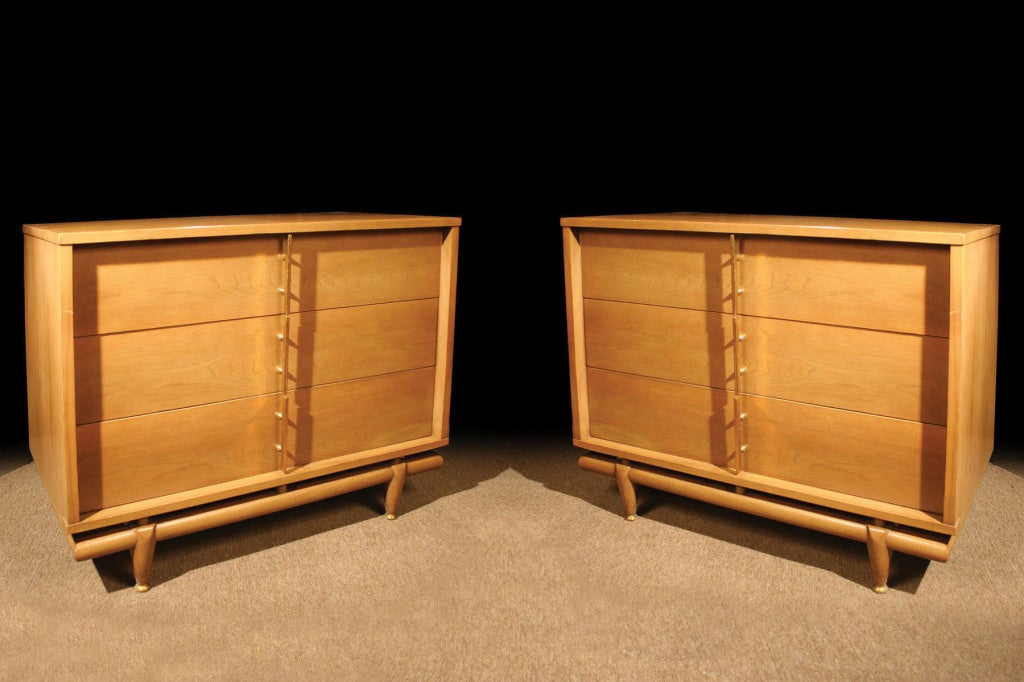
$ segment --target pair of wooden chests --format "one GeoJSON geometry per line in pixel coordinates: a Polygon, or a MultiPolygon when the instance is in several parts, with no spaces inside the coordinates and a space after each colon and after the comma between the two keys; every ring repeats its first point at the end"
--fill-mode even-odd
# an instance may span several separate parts
{"type": "MultiPolygon", "coordinates": [[[[616,479],[627,519],[636,515],[636,486],[645,486],[866,543],[875,591],[884,591],[893,550],[945,562],[994,448],[999,226],[882,220],[673,213],[562,218],[573,443],[584,451],[579,466],[616,479]]],[[[385,512],[394,518],[406,477],[442,466],[437,449],[448,444],[460,218],[407,215],[316,213],[25,225],[24,239],[29,448],[77,560],[129,550],[139,591],[148,589],[156,542],[372,486],[386,486],[385,512]]]]}

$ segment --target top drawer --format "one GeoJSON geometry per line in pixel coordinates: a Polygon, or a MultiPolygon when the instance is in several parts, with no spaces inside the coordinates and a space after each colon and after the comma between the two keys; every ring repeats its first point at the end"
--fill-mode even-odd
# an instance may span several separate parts
{"type": "Polygon", "coordinates": [[[729,235],[580,229],[582,269],[582,294],[586,298],[669,306],[732,313],[732,297],[731,244],[729,235]]]}
{"type": "Polygon", "coordinates": [[[739,309],[740,314],[897,332],[948,337],[949,323],[949,247],[940,245],[889,243],[884,242],[753,236],[739,237],[739,249],[742,256],[738,271],[739,309]]]}
{"type": "Polygon", "coordinates": [[[285,269],[286,235],[162,240],[74,246],[74,328],[76,337],[280,314],[285,311],[285,292],[291,312],[438,297],[440,289],[440,250],[442,235],[439,229],[418,229],[313,233],[292,236],[289,269],[285,269]]]}
{"type": "Polygon", "coordinates": [[[436,229],[361,231],[294,235],[290,248],[291,260],[289,311],[292,312],[439,297],[440,288],[441,250],[442,232],[436,229]]]}
{"type": "Polygon", "coordinates": [[[74,304],[74,335],[79,336],[156,328],[282,313],[283,303],[279,288],[282,282],[281,237],[253,237],[147,241],[75,246],[73,254],[74,304]]]}

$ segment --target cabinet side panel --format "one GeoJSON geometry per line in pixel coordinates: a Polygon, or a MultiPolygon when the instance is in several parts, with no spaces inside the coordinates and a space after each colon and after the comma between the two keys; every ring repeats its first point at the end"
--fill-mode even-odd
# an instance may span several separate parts
{"type": "Polygon", "coordinates": [[[735,435],[735,408],[732,394],[723,390],[597,369],[587,369],[590,410],[591,433],[593,437],[677,456],[722,467],[736,466],[735,435]]]}
{"type": "Polygon", "coordinates": [[[944,427],[762,397],[746,396],[747,415],[745,433],[749,448],[744,459],[744,468],[751,473],[925,511],[942,512],[946,433],[944,427]]]}
{"type": "Polygon", "coordinates": [[[66,523],[78,520],[75,508],[73,416],[71,388],[70,319],[70,247],[63,247],[26,235],[24,242],[26,360],[28,410],[29,448],[44,486],[58,515],[66,523]]]}
{"type": "Polygon", "coordinates": [[[443,237],[440,249],[440,280],[439,297],[437,303],[437,331],[435,369],[433,432],[438,437],[444,439],[449,437],[450,408],[452,385],[452,371],[457,291],[458,256],[460,227],[449,227],[443,237]]]}
{"type": "Polygon", "coordinates": [[[434,367],[296,390],[288,395],[288,435],[286,443],[286,458],[292,466],[301,466],[312,462],[361,453],[367,450],[431,436],[433,423],[434,367]]]}
{"type": "Polygon", "coordinates": [[[614,230],[582,230],[580,236],[582,251],[582,295],[589,298],[679,307],[731,313],[733,300],[731,281],[732,250],[729,236],[662,232],[634,232],[614,230]]]}
{"type": "Polygon", "coordinates": [[[78,428],[82,511],[85,512],[189,490],[271,471],[279,465],[279,456],[274,449],[278,426],[275,416],[277,396],[260,397],[85,425],[78,428]]]}
{"type": "MultiPolygon", "coordinates": [[[[994,445],[996,358],[998,319],[998,296],[999,248],[998,235],[953,249],[962,249],[962,266],[961,319],[961,341],[959,349],[959,393],[955,416],[951,415],[959,429],[954,456],[956,464],[955,521],[959,523],[968,509],[985,473],[994,445]]],[[[954,265],[961,259],[953,256],[954,265]]]]}
{"type": "Polygon", "coordinates": [[[567,331],[571,410],[573,437],[577,439],[589,437],[590,433],[588,400],[587,402],[585,335],[583,306],[580,239],[578,231],[572,228],[563,227],[563,262],[565,286],[565,300],[567,331]]]}

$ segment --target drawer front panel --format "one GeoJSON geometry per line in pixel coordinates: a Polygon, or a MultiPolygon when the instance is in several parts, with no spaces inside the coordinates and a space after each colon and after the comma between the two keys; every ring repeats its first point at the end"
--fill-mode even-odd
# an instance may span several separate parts
{"type": "Polygon", "coordinates": [[[733,327],[732,317],[725,314],[676,308],[586,299],[584,303],[584,320],[587,366],[714,387],[731,389],[734,368],[733,327]]]}
{"type": "Polygon", "coordinates": [[[440,290],[441,230],[397,230],[385,231],[294,235],[291,246],[290,308],[292,312],[423,298],[437,298],[440,290]]]}
{"type": "Polygon", "coordinates": [[[582,293],[583,297],[726,312],[732,311],[732,293],[731,248],[729,235],[709,235],[654,232],[633,232],[582,229],[580,233],[582,268],[582,293]]]}
{"type": "Polygon", "coordinates": [[[74,252],[74,328],[76,336],[155,328],[283,313],[282,297],[278,289],[282,284],[283,270],[280,258],[280,239],[276,237],[246,237],[197,240],[162,240],[113,244],[76,246],[74,252]]]}
{"type": "Polygon", "coordinates": [[[941,512],[944,488],[946,431],[943,427],[752,396],[747,396],[745,434],[748,446],[743,470],[823,489],[932,512],[941,512]]]}
{"type": "Polygon", "coordinates": [[[189,490],[275,470],[279,464],[279,456],[274,447],[279,422],[275,416],[277,396],[253,398],[82,426],[77,428],[80,508],[84,512],[189,490]]]}
{"type": "Polygon", "coordinates": [[[743,258],[739,272],[740,285],[744,290],[739,299],[739,313],[759,316],[936,336],[949,336],[949,247],[930,245],[761,237],[742,237],[741,244],[743,258]]]}
{"type": "Polygon", "coordinates": [[[590,424],[590,434],[594,437],[644,448],[725,467],[735,465],[734,401],[728,391],[596,369],[587,369],[590,424]]]}
{"type": "Polygon", "coordinates": [[[281,318],[274,316],[99,336],[81,337],[75,340],[76,389],[76,420],[81,424],[264,394],[279,391],[279,373],[275,370],[280,342],[275,338],[281,326],[281,318]]]}
{"type": "Polygon", "coordinates": [[[854,329],[779,320],[745,317],[740,319],[740,330],[745,339],[740,345],[742,362],[745,366],[744,392],[941,425],[946,423],[948,359],[948,339],[854,329]]]}
{"type": "Polygon", "coordinates": [[[289,323],[289,385],[298,388],[431,366],[436,362],[438,299],[421,299],[401,302],[306,312],[293,316],[289,323]]]}
{"type": "Polygon", "coordinates": [[[428,436],[432,433],[434,371],[432,367],[393,374],[297,390],[288,395],[288,431],[286,458],[296,466],[356,453],[375,448],[428,436]]]}

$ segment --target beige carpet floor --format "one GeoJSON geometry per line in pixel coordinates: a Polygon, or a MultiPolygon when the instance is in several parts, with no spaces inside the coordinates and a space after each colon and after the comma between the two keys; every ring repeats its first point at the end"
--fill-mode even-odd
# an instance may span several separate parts
{"type": "Polygon", "coordinates": [[[639,519],[626,523],[613,479],[580,469],[567,434],[490,436],[454,434],[441,468],[409,479],[396,521],[383,517],[383,489],[368,490],[158,544],[150,592],[134,592],[127,552],[75,563],[25,449],[0,454],[0,680],[681,680],[1024,680],[1024,454],[997,449],[950,560],[943,564],[895,554],[888,593],[873,593],[865,545],[641,488],[639,519]]]}

